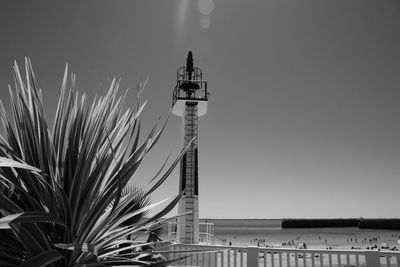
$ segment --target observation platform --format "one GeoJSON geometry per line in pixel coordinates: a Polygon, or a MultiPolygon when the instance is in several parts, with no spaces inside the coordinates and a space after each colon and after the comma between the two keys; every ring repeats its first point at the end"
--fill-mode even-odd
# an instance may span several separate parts
{"type": "Polygon", "coordinates": [[[184,116],[185,104],[189,102],[197,103],[198,109],[198,117],[207,114],[207,109],[208,97],[209,93],[207,89],[207,82],[202,80],[202,70],[196,67],[194,68],[191,76],[189,78],[185,67],[180,67],[177,72],[177,82],[173,92],[172,105],[172,113],[178,116],[184,116]]]}

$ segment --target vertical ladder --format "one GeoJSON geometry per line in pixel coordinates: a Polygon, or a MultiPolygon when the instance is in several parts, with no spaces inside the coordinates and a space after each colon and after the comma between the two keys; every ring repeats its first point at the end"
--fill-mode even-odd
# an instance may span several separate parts
{"type": "Polygon", "coordinates": [[[186,243],[197,243],[198,240],[195,241],[194,231],[195,223],[199,223],[195,221],[195,213],[198,212],[197,196],[198,192],[197,185],[198,187],[197,166],[197,136],[198,124],[197,103],[190,102],[185,104],[185,146],[194,138],[195,138],[185,155],[185,169],[182,171],[185,172],[185,187],[186,191],[183,197],[184,204],[185,208],[185,213],[190,212],[184,216],[185,225],[184,236],[181,242],[186,243]]]}

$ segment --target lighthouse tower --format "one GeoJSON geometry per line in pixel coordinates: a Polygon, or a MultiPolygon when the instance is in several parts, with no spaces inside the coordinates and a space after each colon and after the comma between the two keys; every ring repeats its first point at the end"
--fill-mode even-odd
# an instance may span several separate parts
{"type": "Polygon", "coordinates": [[[186,62],[186,66],[182,67],[177,70],[177,82],[173,94],[172,109],[172,113],[182,117],[183,138],[183,142],[185,146],[193,139],[190,147],[182,158],[180,164],[180,177],[179,188],[180,192],[184,191],[183,197],[178,204],[178,213],[181,214],[187,213],[183,216],[179,217],[177,225],[177,241],[186,244],[197,244],[199,241],[199,228],[198,179],[198,117],[206,114],[208,97],[207,86],[207,82],[202,79],[202,70],[193,66],[193,59],[192,52],[189,51],[186,62]]]}

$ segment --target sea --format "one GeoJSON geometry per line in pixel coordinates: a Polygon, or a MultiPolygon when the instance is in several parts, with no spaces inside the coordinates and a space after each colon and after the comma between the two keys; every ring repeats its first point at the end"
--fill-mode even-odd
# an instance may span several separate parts
{"type": "MultiPolygon", "coordinates": [[[[360,229],[356,227],[315,228],[298,228],[284,229],[281,227],[282,219],[204,219],[200,221],[214,224],[214,245],[246,246],[281,247],[293,248],[305,245],[307,248],[314,249],[351,249],[362,248],[360,249],[385,247],[395,250],[400,248],[400,230],[394,230],[360,229]]],[[[201,226],[200,232],[204,231],[204,227],[201,226]]]]}

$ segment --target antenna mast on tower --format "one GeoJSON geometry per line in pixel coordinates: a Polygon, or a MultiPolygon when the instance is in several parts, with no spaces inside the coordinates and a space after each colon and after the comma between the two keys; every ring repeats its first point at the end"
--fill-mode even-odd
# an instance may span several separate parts
{"type": "Polygon", "coordinates": [[[208,101],[207,82],[202,80],[202,70],[193,66],[193,55],[189,50],[186,62],[186,66],[182,67],[177,70],[177,82],[173,94],[172,109],[172,113],[178,116],[182,117],[183,135],[183,142],[185,146],[193,139],[195,139],[181,160],[180,167],[180,177],[179,188],[180,192],[184,191],[184,195],[178,204],[178,210],[179,214],[188,213],[178,219],[177,228],[177,241],[181,243],[190,244],[198,244],[199,240],[199,228],[198,179],[198,117],[206,114],[208,101]]]}

